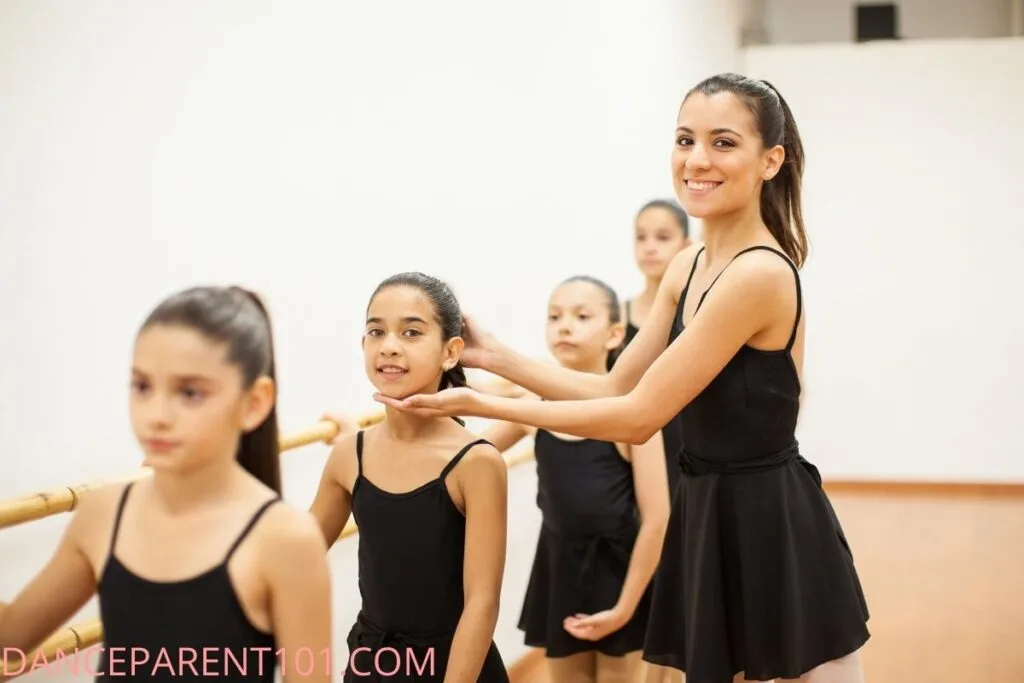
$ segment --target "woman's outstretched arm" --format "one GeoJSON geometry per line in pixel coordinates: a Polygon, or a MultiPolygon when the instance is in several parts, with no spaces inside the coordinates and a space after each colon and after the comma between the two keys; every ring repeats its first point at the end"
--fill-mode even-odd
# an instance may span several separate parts
{"type": "Polygon", "coordinates": [[[722,275],[697,314],[686,329],[654,363],[634,389],[625,395],[587,400],[549,401],[526,401],[481,395],[469,390],[447,390],[434,394],[413,396],[401,401],[377,395],[376,399],[399,409],[432,416],[457,415],[498,419],[594,439],[640,445],[645,443],[703,390],[747,342],[760,333],[785,326],[787,334],[792,329],[795,301],[792,270],[779,257],[753,252],[735,261],[722,275]]]}
{"type": "Polygon", "coordinates": [[[679,295],[692,266],[698,249],[689,248],[676,256],[662,281],[651,310],[641,330],[624,351],[608,374],[580,372],[531,358],[508,347],[478,327],[471,318],[467,319],[465,334],[466,348],[463,354],[463,362],[469,367],[477,367],[502,377],[547,400],[568,400],[620,396],[627,393],[635,387],[648,368],[665,349],[676,312],[679,295]]]}

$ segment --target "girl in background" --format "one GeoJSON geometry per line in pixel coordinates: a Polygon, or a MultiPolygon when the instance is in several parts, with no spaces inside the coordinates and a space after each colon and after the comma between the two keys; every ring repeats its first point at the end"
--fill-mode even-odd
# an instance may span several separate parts
{"type": "MultiPolygon", "coordinates": [[[[506,550],[507,466],[495,447],[466,430],[460,420],[424,418],[388,409],[384,421],[367,430],[344,434],[330,454],[311,508],[329,545],[337,539],[352,513],[359,528],[359,586],[363,605],[346,641],[350,654],[344,681],[434,681],[448,683],[507,683],[508,675],[493,639],[497,619],[506,550]]],[[[443,282],[420,273],[402,273],[382,282],[369,300],[363,344],[366,374],[379,393],[397,398],[467,385],[460,362],[462,314],[454,295],[443,282]]]]}
{"type": "Polygon", "coordinates": [[[270,321],[257,296],[239,288],[202,287],[180,292],[161,303],[144,322],[136,338],[131,376],[130,420],[153,476],[131,484],[97,490],[81,500],[52,559],[0,615],[0,647],[30,653],[97,593],[105,635],[96,681],[200,681],[210,669],[227,680],[272,682],[278,664],[286,681],[331,682],[325,654],[331,646],[331,592],[324,543],[314,518],[279,501],[281,490],[273,347],[270,321]],[[302,649],[315,654],[312,662],[297,657],[302,649]]]}
{"type": "MultiPolygon", "coordinates": [[[[644,276],[646,284],[643,292],[624,302],[622,316],[625,323],[625,338],[619,353],[633,340],[650,312],[665,273],[675,257],[691,245],[688,216],[674,201],[657,199],[649,202],[642,207],[636,216],[634,230],[634,253],[637,266],[644,276]]],[[[661,430],[666,459],[669,490],[674,492],[680,476],[679,453],[682,446],[679,418],[675,415],[661,430]]]]}
{"type": "MultiPolygon", "coordinates": [[[[577,438],[507,422],[497,424],[483,435],[503,453],[532,433],[538,476],[538,503],[544,518],[519,624],[528,646],[544,648],[552,680],[561,683],[636,683],[643,667],[641,657],[650,598],[649,585],[659,558],[669,511],[669,500],[660,433],[641,446],[577,438]]],[[[550,296],[546,334],[549,349],[561,366],[581,372],[605,374],[610,353],[621,344],[623,332],[618,299],[613,289],[597,279],[581,276],[564,281],[550,296]]]]}

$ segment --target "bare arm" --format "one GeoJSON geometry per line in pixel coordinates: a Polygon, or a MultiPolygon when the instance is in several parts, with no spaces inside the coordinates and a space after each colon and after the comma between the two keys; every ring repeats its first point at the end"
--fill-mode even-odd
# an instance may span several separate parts
{"type": "Polygon", "coordinates": [[[778,257],[752,252],[736,260],[722,275],[697,314],[686,329],[654,363],[634,389],[624,396],[586,400],[551,401],[543,402],[512,400],[477,394],[469,390],[448,390],[434,394],[417,395],[400,401],[378,396],[378,400],[401,409],[432,416],[459,415],[505,420],[553,431],[601,440],[639,445],[644,444],[674,416],[703,391],[745,344],[765,332],[786,340],[794,322],[795,292],[791,268],[778,257]]]}
{"type": "Polygon", "coordinates": [[[674,319],[680,292],[696,256],[697,248],[691,247],[676,256],[661,283],[650,312],[635,338],[625,349],[608,374],[598,374],[574,371],[557,365],[550,365],[528,357],[491,338],[485,343],[490,350],[478,355],[486,369],[550,401],[588,399],[623,395],[633,389],[648,368],[665,349],[674,319]]]}
{"type": "Polygon", "coordinates": [[[444,683],[476,683],[492,642],[498,614],[506,551],[507,521],[507,467],[497,450],[485,444],[473,447],[458,468],[465,504],[466,526],[464,565],[464,607],[452,644],[444,683]]]}
{"type": "MultiPolygon", "coordinates": [[[[96,592],[96,578],[95,571],[85,551],[84,540],[104,516],[106,492],[95,492],[82,499],[81,506],[71,519],[51,559],[35,577],[0,614],[0,653],[5,647],[27,655],[37,648],[54,632],[78,612],[96,592]]],[[[21,666],[15,662],[7,662],[8,670],[17,671],[21,666]]]]}
{"type": "Polygon", "coordinates": [[[319,525],[328,549],[336,542],[349,519],[351,513],[352,501],[350,490],[346,487],[349,471],[355,459],[355,434],[347,434],[333,449],[325,465],[315,497],[309,511],[319,525]]]}
{"type": "Polygon", "coordinates": [[[643,445],[630,447],[635,489],[641,520],[639,532],[631,554],[630,562],[619,598],[614,608],[619,613],[623,625],[631,619],[659,563],[670,512],[670,495],[662,434],[660,430],[643,445]]]}
{"type": "Polygon", "coordinates": [[[499,422],[486,430],[481,436],[493,445],[501,453],[505,453],[525,437],[529,435],[531,428],[520,424],[505,422],[499,422]]]}
{"type": "Polygon", "coordinates": [[[332,646],[331,591],[330,575],[326,555],[326,545],[317,522],[309,514],[289,508],[277,511],[278,519],[267,532],[265,552],[261,553],[269,589],[272,625],[279,653],[277,657],[285,683],[331,683],[330,658],[325,656],[332,646]]]}
{"type": "MultiPolygon", "coordinates": [[[[505,453],[523,439],[533,434],[535,428],[525,425],[508,422],[496,422],[480,436],[496,447],[500,453],[505,453]]],[[[524,390],[519,390],[517,400],[539,400],[539,397],[524,390]]]]}

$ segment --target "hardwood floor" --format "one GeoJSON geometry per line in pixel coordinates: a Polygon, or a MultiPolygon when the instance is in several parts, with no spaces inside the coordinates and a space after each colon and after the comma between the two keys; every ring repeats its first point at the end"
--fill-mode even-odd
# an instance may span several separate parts
{"type": "MultiPolygon", "coordinates": [[[[1013,487],[839,484],[826,487],[851,543],[871,612],[871,639],[863,651],[865,683],[1024,683],[1024,489],[1013,487]]],[[[549,683],[541,659],[533,654],[514,669],[513,683],[549,683]]]]}

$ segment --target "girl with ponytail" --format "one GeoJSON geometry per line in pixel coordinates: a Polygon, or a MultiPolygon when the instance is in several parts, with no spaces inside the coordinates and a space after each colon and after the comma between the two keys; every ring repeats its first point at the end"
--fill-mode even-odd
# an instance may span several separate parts
{"type": "Polygon", "coordinates": [[[814,466],[802,455],[795,433],[800,409],[806,324],[800,271],[809,250],[800,203],[804,151],[791,110],[776,88],[764,81],[729,73],[709,77],[690,90],[678,111],[671,167],[676,194],[688,215],[702,220],[702,242],[680,252],[669,267],[643,325],[607,375],[585,373],[540,363],[511,349],[476,327],[465,331],[465,362],[503,377],[546,400],[521,401],[459,389],[402,399],[379,397],[386,404],[414,415],[466,415],[502,420],[593,439],[642,444],[678,414],[681,434],[680,472],[654,587],[644,649],[645,660],[684,671],[688,683],[789,680],[805,683],[863,683],[860,650],[869,638],[868,610],[849,544],[814,466]]]}
{"type": "MultiPolygon", "coordinates": [[[[494,446],[467,430],[459,418],[419,417],[388,409],[384,421],[365,431],[348,432],[335,441],[311,509],[329,546],[337,539],[351,515],[359,527],[359,584],[363,605],[348,635],[347,682],[364,680],[368,674],[377,674],[380,661],[388,668],[398,650],[401,670],[379,680],[508,683],[508,674],[493,640],[497,619],[506,548],[507,474],[505,462],[494,446]]],[[[395,275],[380,284],[369,300],[363,344],[366,374],[379,394],[397,398],[467,387],[461,362],[463,315],[449,286],[437,279],[417,272],[395,275]]]]}
{"type": "Polygon", "coordinates": [[[204,678],[211,649],[219,673],[235,681],[273,682],[280,663],[284,680],[326,683],[332,679],[324,667],[287,666],[280,653],[322,652],[331,647],[331,593],[324,541],[312,516],[282,503],[272,333],[266,310],[255,295],[240,288],[200,287],[180,292],[163,301],[145,320],[136,338],[131,374],[131,423],[153,476],[129,484],[98,489],[81,500],[51,561],[0,615],[0,647],[28,653],[77,612],[97,592],[105,636],[96,681],[197,681],[204,678]],[[202,650],[205,661],[181,665],[202,650]],[[112,655],[119,650],[132,653],[130,662],[112,655]]]}

